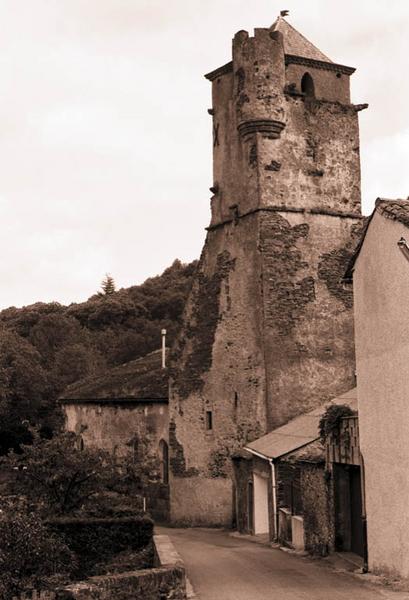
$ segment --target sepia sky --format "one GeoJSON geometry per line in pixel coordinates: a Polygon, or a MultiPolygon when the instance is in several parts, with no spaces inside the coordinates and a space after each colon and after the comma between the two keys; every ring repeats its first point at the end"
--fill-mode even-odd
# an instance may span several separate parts
{"type": "Polygon", "coordinates": [[[369,102],[369,109],[360,113],[363,209],[370,213],[376,196],[406,198],[409,194],[409,92],[408,61],[409,2],[405,0],[342,0],[139,0],[0,0],[0,275],[0,308],[42,301],[79,302],[96,292],[106,271],[113,275],[119,288],[132,285],[160,272],[177,257],[186,262],[199,256],[209,218],[209,187],[212,183],[211,156],[210,85],[202,75],[231,59],[231,39],[237,30],[270,26],[281,9],[290,9],[289,21],[334,61],[358,68],[352,79],[352,100],[357,103],[369,102]]]}

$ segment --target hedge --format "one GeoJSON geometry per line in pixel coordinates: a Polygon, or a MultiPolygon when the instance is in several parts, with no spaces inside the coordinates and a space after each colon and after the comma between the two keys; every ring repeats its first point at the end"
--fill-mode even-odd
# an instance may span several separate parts
{"type": "Polygon", "coordinates": [[[136,516],[134,517],[112,518],[55,518],[45,521],[48,527],[64,540],[70,550],[76,554],[79,560],[80,571],[88,574],[93,564],[101,563],[118,553],[128,550],[133,552],[142,550],[151,544],[153,537],[153,521],[145,516],[136,516]]]}

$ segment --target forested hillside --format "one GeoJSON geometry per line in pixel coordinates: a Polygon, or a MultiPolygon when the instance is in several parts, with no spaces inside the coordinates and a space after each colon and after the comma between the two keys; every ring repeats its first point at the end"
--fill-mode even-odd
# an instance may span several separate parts
{"type": "Polygon", "coordinates": [[[167,346],[171,345],[180,327],[182,312],[197,263],[183,264],[177,259],[162,275],[148,279],[141,285],[115,291],[109,286],[105,291],[97,293],[85,302],[66,306],[55,303],[38,303],[19,309],[13,307],[0,311],[0,455],[12,446],[16,446],[28,434],[25,421],[41,426],[45,432],[58,427],[59,415],[56,400],[66,386],[88,375],[97,374],[108,367],[117,365],[144,355],[158,348],[161,342],[161,328],[167,328],[167,346]]]}

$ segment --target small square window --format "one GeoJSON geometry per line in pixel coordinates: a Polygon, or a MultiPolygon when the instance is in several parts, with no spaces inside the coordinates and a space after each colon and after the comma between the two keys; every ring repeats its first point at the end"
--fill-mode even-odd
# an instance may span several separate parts
{"type": "Polygon", "coordinates": [[[213,424],[212,411],[206,411],[206,430],[212,430],[213,428],[213,424]]]}

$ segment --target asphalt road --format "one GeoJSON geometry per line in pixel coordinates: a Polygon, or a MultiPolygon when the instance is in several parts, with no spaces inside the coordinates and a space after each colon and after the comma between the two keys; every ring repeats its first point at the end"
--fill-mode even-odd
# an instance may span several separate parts
{"type": "Polygon", "coordinates": [[[394,592],[387,588],[367,583],[350,574],[333,570],[326,562],[288,553],[249,541],[235,538],[225,531],[199,528],[186,529],[160,528],[158,532],[169,536],[186,565],[188,575],[198,600],[392,600],[409,600],[409,592],[394,592]]]}

